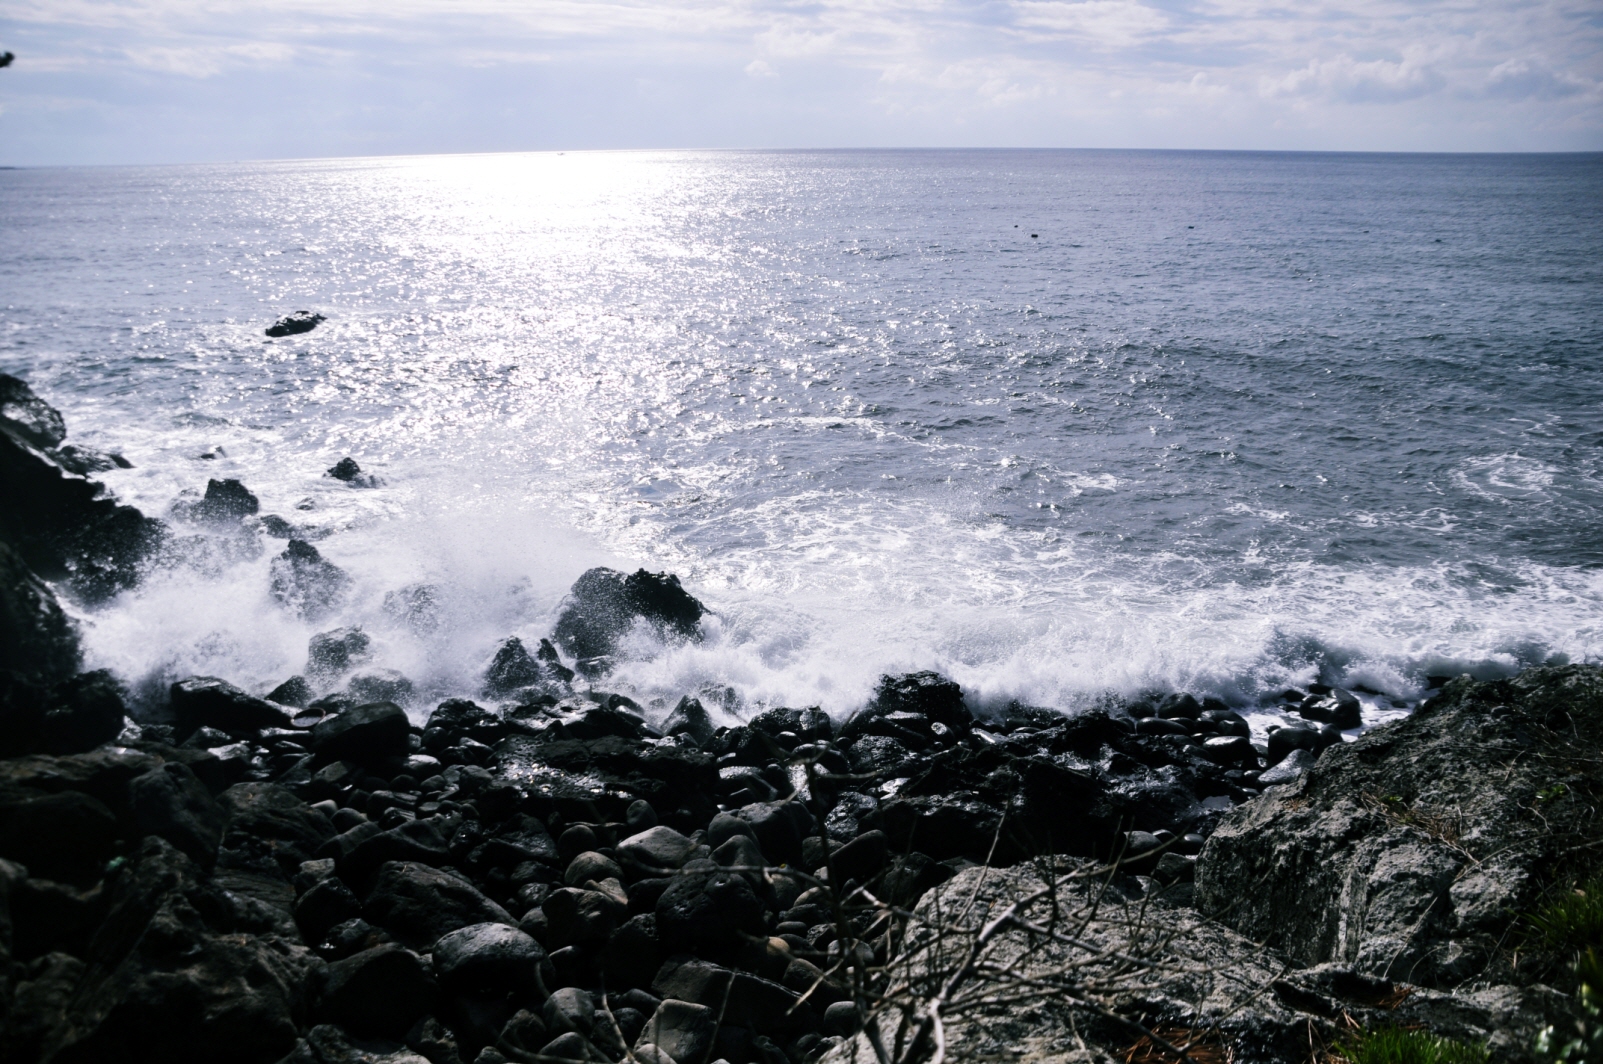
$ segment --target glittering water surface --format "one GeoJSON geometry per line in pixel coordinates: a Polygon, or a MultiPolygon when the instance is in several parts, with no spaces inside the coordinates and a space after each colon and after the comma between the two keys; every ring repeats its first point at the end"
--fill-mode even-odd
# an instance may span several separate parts
{"type": "Polygon", "coordinates": [[[0,173],[0,368],[24,375],[67,415],[74,442],[124,451],[137,467],[105,477],[120,495],[154,513],[212,477],[238,477],[357,580],[343,614],[314,625],[286,615],[266,593],[273,538],[204,552],[84,619],[92,659],[150,686],[188,672],[212,672],[263,690],[301,668],[312,631],[360,622],[427,699],[469,690],[500,637],[546,635],[564,589],[589,564],[674,570],[717,612],[700,646],[664,647],[641,635],[610,686],[669,701],[712,680],[732,685],[746,701],[851,708],[883,670],[935,667],[980,699],[1072,707],[1102,692],[1178,687],[1242,700],[1317,675],[1410,698],[1431,672],[1504,672],[1538,660],[1603,656],[1603,159],[1086,152],[554,153],[0,173]],[[386,592],[422,580],[439,585],[447,624],[425,637],[400,628],[380,607],[386,592]],[[268,342],[263,326],[301,307],[329,315],[315,333],[268,342]],[[354,490],[321,474],[347,453],[386,483],[354,490]]]}

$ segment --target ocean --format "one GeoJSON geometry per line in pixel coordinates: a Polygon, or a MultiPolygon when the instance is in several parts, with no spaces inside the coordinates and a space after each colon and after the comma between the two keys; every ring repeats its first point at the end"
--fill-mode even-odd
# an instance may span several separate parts
{"type": "Polygon", "coordinates": [[[838,715],[864,703],[881,673],[933,668],[958,680],[977,709],[1018,702],[1073,711],[1107,696],[1182,689],[1249,708],[1284,688],[1319,681],[1361,689],[1370,722],[1404,711],[1438,676],[1603,657],[1603,156],[1478,156],[1080,151],[553,153],[0,171],[0,370],[21,376],[67,416],[69,442],[120,452],[134,464],[102,476],[117,496],[159,517],[212,478],[237,478],[354,580],[338,614],[310,624],[269,596],[268,565],[285,544],[255,522],[243,536],[199,536],[134,590],[102,605],[75,604],[90,666],[112,668],[144,699],[185,674],[214,674],[261,693],[305,668],[308,637],[338,625],[363,625],[383,666],[411,679],[420,716],[441,697],[471,694],[499,641],[548,635],[565,589],[590,565],[672,571],[712,610],[701,643],[665,645],[638,631],[605,686],[660,712],[686,693],[714,692],[728,711],[817,704],[838,715]],[[434,588],[442,624],[417,632],[384,608],[387,593],[422,583],[434,588]],[[301,308],[328,316],[313,333],[268,340],[264,327],[301,308]],[[323,475],[347,454],[383,483],[360,489],[323,475]]]}

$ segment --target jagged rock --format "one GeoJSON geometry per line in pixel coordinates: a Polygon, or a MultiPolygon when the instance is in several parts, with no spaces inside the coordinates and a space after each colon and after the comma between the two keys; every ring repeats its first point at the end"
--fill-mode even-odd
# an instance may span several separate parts
{"type": "Polygon", "coordinates": [[[266,328],[265,335],[271,338],[277,338],[309,332],[326,319],[324,315],[303,310],[299,310],[281,318],[266,328]]]}
{"type": "Polygon", "coordinates": [[[652,574],[642,569],[628,576],[607,568],[594,568],[581,575],[573,586],[555,627],[554,639],[566,652],[582,660],[613,654],[619,638],[627,632],[637,617],[644,620],[662,636],[699,640],[699,622],[706,608],[682,588],[676,575],[652,574]]]}
{"type": "Polygon", "coordinates": [[[209,479],[203,497],[191,504],[175,506],[175,512],[192,520],[223,522],[237,522],[258,512],[260,507],[258,498],[237,479],[209,479]]]}
{"type": "MultiPolygon", "coordinates": [[[[77,633],[61,608],[49,586],[32,573],[20,555],[4,542],[0,542],[0,668],[31,678],[38,684],[48,684],[71,677],[78,667],[79,653],[77,633]]],[[[37,749],[37,742],[19,739],[19,723],[10,722],[13,711],[0,701],[0,712],[5,714],[7,727],[0,729],[2,748],[20,753],[37,749]]]]}
{"type": "Polygon", "coordinates": [[[715,731],[710,715],[699,700],[691,696],[684,696],[667,719],[663,726],[663,733],[668,736],[687,734],[699,744],[705,744],[715,731]]]}
{"type": "Polygon", "coordinates": [[[366,918],[392,933],[402,943],[428,950],[444,935],[464,927],[490,922],[515,926],[516,922],[498,905],[491,901],[463,878],[414,862],[388,862],[379,869],[374,885],[363,902],[366,918]]]}
{"type": "Polygon", "coordinates": [[[334,611],[346,599],[351,582],[345,571],[323,558],[316,548],[304,540],[291,539],[283,553],[272,560],[270,567],[270,592],[277,601],[306,619],[316,620],[334,611]]]}
{"type": "Polygon", "coordinates": [[[1478,683],[1466,677],[1453,681],[1411,716],[1327,749],[1308,772],[1229,813],[1208,840],[1197,863],[1197,904],[1251,937],[1264,939],[1304,966],[1336,960],[1363,971],[1448,988],[1473,977],[1513,979],[1499,950],[1511,913],[1529,909],[1546,885],[1580,873],[1569,848],[1597,835],[1591,811],[1603,794],[1603,772],[1575,755],[1603,744],[1603,670],[1595,666],[1533,668],[1510,680],[1478,683]]]}
{"type": "Polygon", "coordinates": [[[76,593],[93,602],[137,583],[142,563],[166,541],[166,526],[104,496],[103,486],[68,471],[39,444],[46,439],[60,440],[60,417],[16,378],[0,375],[0,391],[8,397],[0,403],[0,424],[0,537],[35,574],[47,580],[69,580],[76,593]]]}
{"type": "Polygon", "coordinates": [[[224,825],[224,818],[211,793],[187,766],[180,763],[168,763],[130,781],[130,798],[135,822],[140,834],[160,836],[207,869],[214,864],[224,825]]]}
{"type": "Polygon", "coordinates": [[[368,661],[372,656],[372,639],[358,626],[334,629],[314,635],[308,643],[307,674],[320,682],[327,682],[368,661]]]}
{"type": "Polygon", "coordinates": [[[497,650],[485,673],[483,689],[486,697],[503,697],[530,688],[560,692],[573,678],[573,671],[562,666],[554,648],[548,641],[542,639],[537,653],[531,654],[519,638],[514,636],[504,641],[497,650]]]}
{"type": "Polygon", "coordinates": [[[117,834],[117,818],[105,804],[88,794],[70,790],[48,795],[20,790],[12,794],[0,795],[0,856],[18,862],[36,876],[76,883],[92,883],[111,856],[117,834]]]}
{"type": "Polygon", "coordinates": [[[264,1064],[280,1059],[296,1045],[302,986],[317,962],[303,948],[280,940],[235,933],[228,922],[231,907],[206,884],[196,865],[164,840],[149,836],[128,861],[107,877],[108,917],[92,941],[83,980],[63,1014],[39,1040],[42,1059],[162,1061],[201,1064],[222,1059],[264,1064]]]}
{"type": "Polygon", "coordinates": [[[213,727],[232,736],[250,735],[266,728],[289,728],[293,722],[292,717],[280,706],[266,700],[250,695],[234,685],[215,677],[199,676],[176,682],[170,688],[171,705],[179,727],[185,734],[201,727],[213,727]]]}
{"type": "Polygon", "coordinates": [[[304,708],[313,700],[314,692],[305,678],[298,675],[292,677],[275,687],[266,697],[268,701],[295,708],[304,708]]]}

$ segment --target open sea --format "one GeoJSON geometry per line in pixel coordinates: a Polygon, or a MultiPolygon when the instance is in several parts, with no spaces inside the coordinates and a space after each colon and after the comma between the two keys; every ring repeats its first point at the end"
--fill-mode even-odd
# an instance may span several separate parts
{"type": "Polygon", "coordinates": [[[1072,710],[1106,694],[1181,689],[1241,704],[1313,679],[1363,688],[1371,720],[1419,697],[1434,674],[1503,675],[1537,662],[1603,660],[1603,156],[1444,156],[1077,151],[536,153],[532,154],[0,171],[0,370],[22,376],[67,416],[70,442],[123,453],[135,466],[102,477],[121,498],[159,516],[210,478],[238,478],[355,580],[343,611],[315,625],[287,613],[268,594],[268,565],[285,544],[258,528],[151,573],[138,589],[98,608],[78,605],[90,665],[110,667],[148,697],[183,674],[216,674],[261,693],[303,668],[313,632],[358,623],[416,688],[418,714],[446,695],[470,694],[500,639],[548,635],[563,593],[587,566],[672,570],[714,611],[701,644],[665,646],[639,632],[606,687],[659,707],[716,683],[744,704],[854,708],[884,671],[934,668],[959,680],[975,706],[1020,702],[1072,710]],[[444,624],[419,634],[384,610],[385,593],[421,582],[436,586],[444,624]],[[328,315],[313,333],[269,341],[263,328],[299,308],[328,315]],[[323,472],[348,454],[383,485],[353,489],[323,472]]]}

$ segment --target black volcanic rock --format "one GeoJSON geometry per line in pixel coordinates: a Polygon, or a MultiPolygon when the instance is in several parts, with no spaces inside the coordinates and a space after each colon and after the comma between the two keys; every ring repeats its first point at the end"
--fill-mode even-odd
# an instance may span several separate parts
{"type": "Polygon", "coordinates": [[[324,315],[302,310],[291,313],[281,318],[265,330],[265,335],[272,338],[277,338],[309,332],[326,319],[324,315]]]}
{"type": "Polygon", "coordinates": [[[629,576],[600,566],[583,573],[575,583],[555,626],[554,639],[565,651],[579,659],[601,658],[614,652],[618,639],[627,632],[637,617],[646,620],[661,635],[695,640],[700,638],[699,623],[706,607],[683,589],[677,576],[663,573],[653,574],[641,569],[629,576]]]}
{"type": "Polygon", "coordinates": [[[307,619],[314,620],[326,616],[340,605],[348,593],[351,581],[342,569],[323,558],[314,546],[300,539],[291,539],[283,553],[272,560],[270,567],[270,592],[277,601],[307,619]]]}

